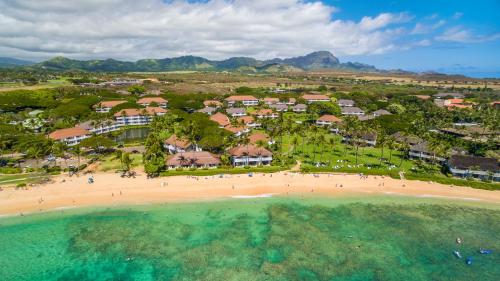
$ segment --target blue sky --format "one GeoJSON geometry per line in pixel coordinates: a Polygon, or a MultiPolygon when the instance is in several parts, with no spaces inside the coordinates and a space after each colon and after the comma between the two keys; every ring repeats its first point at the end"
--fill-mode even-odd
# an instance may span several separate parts
{"type": "Polygon", "coordinates": [[[343,59],[362,61],[383,68],[400,68],[419,71],[434,70],[450,73],[462,73],[479,77],[486,76],[500,77],[500,36],[490,39],[486,38],[500,33],[500,0],[461,1],[354,1],[330,0],[324,2],[339,9],[332,15],[332,19],[338,19],[358,21],[365,16],[372,16],[382,13],[395,13],[406,12],[413,19],[402,25],[409,29],[414,29],[417,24],[435,26],[435,29],[429,28],[428,33],[409,36],[400,39],[410,41],[418,38],[431,41],[429,46],[416,47],[406,50],[397,50],[382,54],[354,56],[344,56],[343,59]],[[459,30],[467,30],[471,38],[455,38],[455,40],[435,40],[446,31],[455,27],[459,30]]]}
{"type": "Polygon", "coordinates": [[[261,59],[292,57],[322,50],[330,51],[343,62],[354,61],[370,64],[383,69],[400,69],[416,71],[433,70],[448,73],[459,73],[479,77],[500,77],[500,0],[455,1],[451,0],[419,1],[395,1],[299,0],[74,0],[44,0],[42,6],[38,0],[0,0],[0,57],[12,57],[39,61],[58,56],[63,56],[76,59],[102,59],[111,58],[131,61],[147,58],[161,58],[188,55],[202,56],[211,59],[223,59],[236,56],[246,56],[261,59]]]}

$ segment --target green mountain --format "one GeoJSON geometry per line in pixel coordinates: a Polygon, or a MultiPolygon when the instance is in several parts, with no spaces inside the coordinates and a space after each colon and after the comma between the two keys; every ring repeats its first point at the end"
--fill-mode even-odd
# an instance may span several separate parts
{"type": "Polygon", "coordinates": [[[30,65],[34,64],[34,62],[23,60],[18,59],[14,58],[4,57],[0,57],[0,68],[8,68],[22,66],[30,65]]]}
{"type": "Polygon", "coordinates": [[[86,61],[74,60],[62,57],[57,57],[37,64],[31,67],[57,71],[76,70],[94,72],[144,72],[167,71],[192,70],[205,71],[232,71],[255,72],[283,72],[326,69],[332,69],[356,71],[378,71],[374,66],[358,63],[340,63],[338,59],[334,55],[327,51],[319,51],[304,56],[282,59],[278,58],[269,60],[259,60],[247,57],[235,57],[219,61],[209,60],[205,58],[193,56],[185,56],[173,58],[157,59],[144,59],[133,62],[118,61],[113,59],[99,60],[90,60],[86,61]]]}

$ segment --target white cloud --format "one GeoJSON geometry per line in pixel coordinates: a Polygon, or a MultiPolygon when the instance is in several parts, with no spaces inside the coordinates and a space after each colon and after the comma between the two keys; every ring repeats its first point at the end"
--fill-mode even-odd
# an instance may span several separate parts
{"type": "Polygon", "coordinates": [[[460,19],[463,15],[463,13],[461,12],[455,12],[453,16],[452,15],[452,19],[456,20],[460,19]]]}
{"type": "Polygon", "coordinates": [[[455,26],[445,30],[441,35],[435,37],[435,39],[439,41],[445,41],[463,43],[477,43],[490,41],[499,40],[500,38],[500,33],[498,33],[487,35],[475,35],[471,30],[463,28],[462,26],[455,26]]]}
{"type": "Polygon", "coordinates": [[[202,2],[147,0],[46,0],[42,2],[37,0],[1,0],[0,5],[0,53],[4,56],[12,56],[28,58],[44,58],[61,55],[77,58],[116,58],[121,59],[160,58],[191,54],[217,59],[233,56],[249,56],[265,58],[301,55],[315,50],[328,50],[337,55],[363,55],[384,53],[401,47],[397,41],[408,32],[401,26],[412,18],[406,13],[385,13],[372,17],[363,17],[359,22],[333,19],[337,8],[318,2],[295,0],[210,0],[202,2]]]}
{"type": "Polygon", "coordinates": [[[431,24],[417,23],[411,32],[411,34],[426,34],[430,33],[435,30],[445,25],[446,23],[446,21],[444,20],[440,20],[436,22],[431,24]]]}

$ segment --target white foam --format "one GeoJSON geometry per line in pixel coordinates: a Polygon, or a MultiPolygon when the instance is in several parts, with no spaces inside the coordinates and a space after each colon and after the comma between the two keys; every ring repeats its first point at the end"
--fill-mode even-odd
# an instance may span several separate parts
{"type": "Polygon", "coordinates": [[[437,195],[425,194],[421,194],[423,195],[418,195],[415,197],[426,198],[441,198],[454,199],[458,199],[472,201],[482,201],[482,199],[470,197],[465,197],[447,196],[437,195]]]}
{"type": "Polygon", "coordinates": [[[258,198],[268,198],[272,197],[277,193],[264,193],[266,194],[250,195],[240,195],[230,196],[231,198],[240,199],[258,198]]]}

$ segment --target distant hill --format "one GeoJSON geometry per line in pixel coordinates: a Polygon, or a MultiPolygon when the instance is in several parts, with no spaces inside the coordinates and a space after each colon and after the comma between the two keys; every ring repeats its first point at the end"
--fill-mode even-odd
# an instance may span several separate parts
{"type": "Polygon", "coordinates": [[[189,70],[208,71],[230,71],[253,72],[293,72],[309,70],[316,70],[329,69],[370,72],[374,72],[378,71],[374,66],[353,62],[342,63],[331,53],[327,51],[320,51],[308,54],[304,56],[283,59],[277,58],[269,60],[259,60],[248,57],[235,57],[220,61],[210,60],[202,57],[190,56],[185,56],[173,58],[157,59],[144,59],[133,62],[118,61],[113,59],[84,61],[58,57],[33,65],[32,68],[40,68],[57,71],[76,70],[94,72],[148,72],[189,70]]]}
{"type": "Polygon", "coordinates": [[[8,68],[13,67],[30,65],[35,64],[34,62],[23,60],[18,59],[14,58],[4,57],[0,57],[0,68],[8,68]]]}

